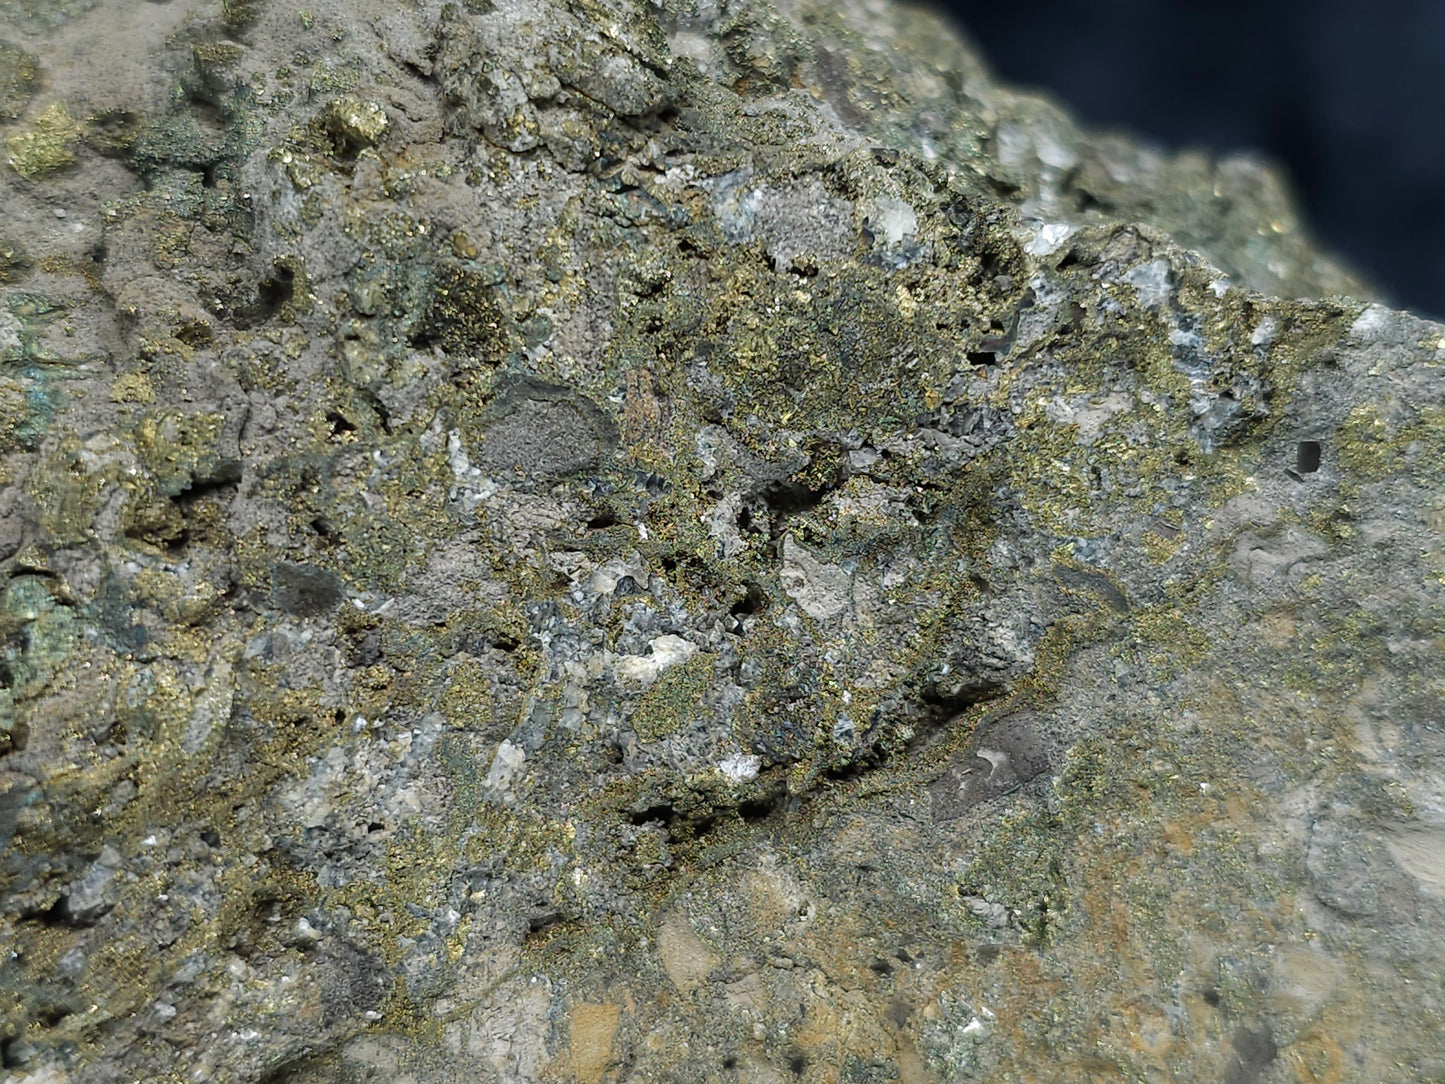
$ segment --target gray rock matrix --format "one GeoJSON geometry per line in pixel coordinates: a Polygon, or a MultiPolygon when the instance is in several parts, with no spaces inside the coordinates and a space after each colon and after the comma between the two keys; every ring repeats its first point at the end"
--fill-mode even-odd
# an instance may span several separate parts
{"type": "Polygon", "coordinates": [[[1276,178],[1253,160],[1170,154],[1078,129],[1050,103],[1000,87],[943,23],[885,0],[316,0],[0,0],[0,1073],[22,1084],[429,1082],[1427,1081],[1445,1078],[1445,329],[1370,302],[1367,288],[1307,241],[1276,178]]]}

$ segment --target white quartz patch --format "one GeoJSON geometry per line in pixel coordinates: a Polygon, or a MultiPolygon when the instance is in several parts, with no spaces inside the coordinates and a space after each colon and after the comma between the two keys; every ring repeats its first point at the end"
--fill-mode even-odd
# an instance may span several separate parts
{"type": "Polygon", "coordinates": [[[881,197],[874,202],[870,217],[870,226],[875,236],[881,238],[887,245],[894,246],[901,244],[906,237],[916,236],[918,228],[917,211],[909,204],[893,197],[881,197]]]}
{"type": "Polygon", "coordinates": [[[1170,280],[1171,274],[1168,262],[1162,258],[1131,268],[1122,279],[1136,288],[1139,304],[1149,308],[1156,308],[1162,305],[1168,300],[1171,290],[1170,280]]]}
{"type": "Polygon", "coordinates": [[[646,686],[653,684],[662,673],[692,657],[698,650],[697,645],[679,636],[668,634],[649,641],[650,654],[621,656],[616,662],[614,671],[619,681],[646,686]]]}
{"type": "Polygon", "coordinates": [[[1250,341],[1252,346],[1261,347],[1269,347],[1275,340],[1278,333],[1278,324],[1273,316],[1267,316],[1256,325],[1251,334],[1250,341]]]}
{"type": "Polygon", "coordinates": [[[839,566],[820,561],[789,535],[784,536],[781,581],[786,593],[795,600],[802,609],[813,618],[823,620],[838,616],[851,605],[851,576],[839,566]]]}
{"type": "Polygon", "coordinates": [[[732,782],[737,783],[749,781],[757,777],[761,766],[761,758],[756,755],[737,753],[728,756],[717,764],[718,770],[732,782]]]}
{"type": "Polygon", "coordinates": [[[510,789],[512,781],[521,769],[526,759],[525,750],[509,741],[505,740],[499,744],[497,751],[484,782],[485,787],[496,792],[504,792],[510,789]]]}
{"type": "Polygon", "coordinates": [[[1357,340],[1362,341],[1376,337],[1384,328],[1392,314],[1388,308],[1379,304],[1372,304],[1364,310],[1351,326],[1350,336],[1357,340]]]}
{"type": "Polygon", "coordinates": [[[1028,254],[1038,257],[1048,255],[1058,250],[1075,231],[1074,227],[1064,223],[1047,223],[1040,226],[1036,234],[1025,244],[1024,249],[1028,254]]]}
{"type": "Polygon", "coordinates": [[[1134,404],[1133,397],[1125,393],[1112,392],[1105,397],[1094,399],[1087,398],[1070,400],[1058,399],[1045,403],[1044,412],[1053,420],[1063,425],[1074,424],[1078,431],[1077,443],[1085,445],[1091,444],[1099,435],[1104,425],[1117,414],[1131,410],[1134,404]]]}
{"type": "Polygon", "coordinates": [[[0,355],[18,354],[22,344],[20,334],[22,327],[18,319],[6,311],[0,309],[0,355]]]}

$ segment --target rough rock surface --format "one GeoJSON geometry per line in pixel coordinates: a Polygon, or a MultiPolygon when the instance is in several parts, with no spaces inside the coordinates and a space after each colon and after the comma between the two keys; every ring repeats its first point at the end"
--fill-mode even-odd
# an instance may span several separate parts
{"type": "Polygon", "coordinates": [[[1251,161],[1174,156],[1081,132],[1051,104],[1001,89],[939,21],[879,0],[315,0],[0,0],[0,645],[0,1056],[12,1081],[416,1081],[1421,1081],[1445,1075],[1445,329],[1384,308],[1302,236],[1275,178],[1251,161]]]}

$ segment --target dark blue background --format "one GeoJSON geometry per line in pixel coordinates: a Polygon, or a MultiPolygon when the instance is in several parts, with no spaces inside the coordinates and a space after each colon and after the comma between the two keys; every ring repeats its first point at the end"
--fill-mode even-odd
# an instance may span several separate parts
{"type": "Polygon", "coordinates": [[[1263,0],[1198,4],[1158,0],[1035,0],[1025,5],[996,0],[941,0],[936,6],[956,17],[1004,81],[1044,89],[1090,126],[1129,129],[1170,147],[1202,146],[1218,150],[1255,149],[1284,166],[1317,240],[1344,257],[1393,302],[1430,315],[1445,316],[1445,0],[1352,0],[1263,0]]]}

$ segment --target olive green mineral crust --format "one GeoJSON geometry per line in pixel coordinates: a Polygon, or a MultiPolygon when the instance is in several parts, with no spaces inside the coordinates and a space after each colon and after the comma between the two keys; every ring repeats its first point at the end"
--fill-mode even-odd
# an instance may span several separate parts
{"type": "Polygon", "coordinates": [[[20,115],[33,96],[39,84],[39,71],[36,57],[18,45],[8,41],[0,40],[0,118],[13,119],[20,115]]]}
{"type": "Polygon", "coordinates": [[[0,1056],[28,1084],[113,1081],[744,1081],[1427,1080],[1443,1075],[1440,709],[1445,693],[1445,329],[1370,303],[1367,288],[1309,242],[1277,177],[1250,159],[1178,155],[1081,131],[1055,105],[999,87],[956,34],[924,12],[872,3],[492,0],[401,5],[190,0],[0,3],[0,946],[0,1056]]]}
{"type": "Polygon", "coordinates": [[[34,180],[70,167],[76,163],[75,146],[82,134],[82,129],[71,116],[62,103],[56,102],[41,111],[28,128],[6,140],[7,165],[26,180],[34,180]]]}

